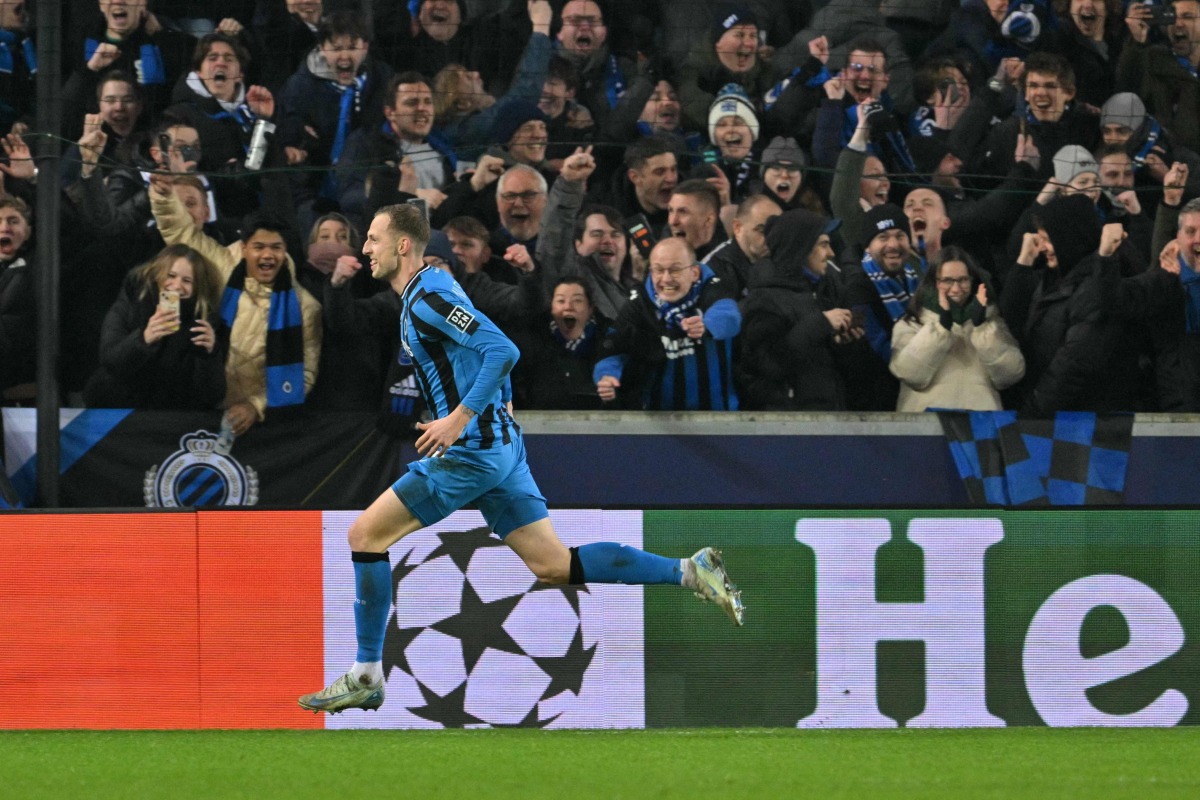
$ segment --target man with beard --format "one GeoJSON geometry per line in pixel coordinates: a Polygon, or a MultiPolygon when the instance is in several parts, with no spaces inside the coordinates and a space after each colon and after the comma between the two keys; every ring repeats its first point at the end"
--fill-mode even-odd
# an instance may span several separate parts
{"type": "Polygon", "coordinates": [[[681,238],[671,238],[656,244],[650,254],[650,269],[643,288],[619,314],[613,329],[604,341],[601,359],[596,365],[593,375],[600,398],[619,407],[648,410],[737,410],[738,406],[733,380],[735,366],[733,342],[741,327],[741,316],[734,298],[711,269],[696,262],[694,250],[681,238]]]}
{"type": "Polygon", "coordinates": [[[213,184],[220,212],[238,219],[260,206],[260,195],[265,180],[270,188],[264,193],[290,199],[284,204],[291,206],[288,180],[270,169],[284,166],[284,154],[274,133],[275,98],[264,86],[245,86],[243,80],[251,55],[238,39],[216,32],[202,38],[195,50],[192,70],[176,89],[175,101],[167,113],[198,131],[203,147],[199,168],[203,173],[239,176],[236,181],[225,177],[213,184]],[[259,168],[247,163],[250,143],[256,126],[266,131],[267,151],[259,168]],[[268,169],[260,179],[258,171],[268,169]]]}
{"type": "Polygon", "coordinates": [[[212,262],[225,280],[220,315],[230,331],[230,347],[226,365],[226,413],[237,436],[271,415],[287,413],[303,404],[316,381],[322,342],[321,305],[297,280],[296,268],[286,248],[285,237],[290,233],[284,220],[260,210],[249,214],[242,223],[242,239],[226,248],[202,232],[173,189],[170,178],[157,173],[151,180],[150,203],[160,232],[167,244],[186,244],[212,262]]]}
{"type": "Polygon", "coordinates": [[[830,235],[840,223],[802,209],[794,209],[767,222],[767,245],[772,253],[753,278],[745,306],[738,375],[742,408],[750,410],[792,411],[803,410],[842,410],[846,408],[845,383],[839,368],[837,350],[841,344],[863,334],[851,328],[852,313],[843,304],[835,277],[828,272],[833,256],[830,235]]]}
{"type": "Polygon", "coordinates": [[[721,207],[721,199],[716,189],[706,180],[691,179],[676,186],[670,197],[668,208],[668,229],[671,237],[683,238],[699,259],[705,257],[726,239],[724,229],[718,224],[721,207]]]}
{"type": "MultiPolygon", "coordinates": [[[[351,133],[359,128],[376,129],[382,122],[386,87],[392,73],[390,68],[371,57],[367,27],[359,14],[339,10],[327,16],[318,27],[318,45],[308,55],[305,62],[287,82],[280,97],[283,111],[278,138],[289,165],[303,165],[308,170],[293,173],[293,195],[297,204],[309,209],[318,196],[330,202],[336,199],[336,182],[328,168],[339,164],[351,133]]],[[[301,217],[301,228],[308,227],[310,213],[301,217]]]]}
{"type": "Polygon", "coordinates": [[[906,219],[902,209],[889,203],[874,207],[864,215],[859,240],[864,250],[860,265],[848,266],[845,272],[845,301],[855,315],[851,327],[862,327],[870,353],[856,353],[856,365],[848,376],[848,404],[852,410],[895,410],[899,384],[888,368],[890,362],[892,330],[896,321],[906,313],[909,302],[920,281],[921,263],[911,248],[906,219]]]}
{"type": "Polygon", "coordinates": [[[719,245],[702,260],[732,289],[735,297],[740,300],[744,299],[754,281],[755,263],[771,254],[766,237],[766,229],[771,220],[783,213],[779,205],[765,195],[753,195],[740,202],[732,223],[732,238],[719,245]]]}
{"type": "Polygon", "coordinates": [[[14,387],[35,381],[36,334],[37,330],[33,267],[25,260],[26,248],[32,229],[30,223],[31,213],[27,204],[22,200],[9,194],[0,194],[0,397],[8,400],[14,387]]]}
{"type": "Polygon", "coordinates": [[[1126,20],[1130,36],[1118,62],[1116,89],[1133,92],[1143,100],[1147,111],[1175,136],[1178,142],[1194,152],[1200,152],[1200,0],[1175,0],[1171,4],[1175,13],[1175,22],[1165,28],[1168,44],[1149,44],[1151,7],[1138,3],[1128,4],[1126,20]]]}
{"type": "Polygon", "coordinates": [[[95,110],[92,101],[101,76],[114,69],[134,77],[139,85],[148,118],[156,120],[171,99],[172,88],[185,72],[192,39],[184,34],[165,28],[147,11],[147,0],[99,0],[100,13],[82,41],[75,44],[68,62],[69,77],[63,88],[62,100],[65,125],[62,135],[74,141],[81,133],[80,126],[85,114],[95,110]]]}
{"type": "Polygon", "coordinates": [[[603,406],[591,377],[600,352],[600,344],[611,322],[596,313],[584,278],[565,276],[552,287],[549,313],[531,315],[524,330],[514,340],[523,355],[513,374],[514,406],[521,408],[562,410],[599,410],[603,406]]]}

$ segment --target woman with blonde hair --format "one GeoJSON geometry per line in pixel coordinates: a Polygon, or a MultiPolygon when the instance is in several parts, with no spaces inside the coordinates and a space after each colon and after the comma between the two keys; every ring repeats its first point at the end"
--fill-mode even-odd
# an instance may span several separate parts
{"type": "Polygon", "coordinates": [[[130,272],[117,299],[105,318],[101,333],[100,366],[85,388],[84,395],[88,407],[160,409],[217,409],[225,396],[225,360],[228,349],[228,331],[218,315],[223,280],[214,266],[198,252],[185,245],[169,245],[147,263],[130,272]]]}

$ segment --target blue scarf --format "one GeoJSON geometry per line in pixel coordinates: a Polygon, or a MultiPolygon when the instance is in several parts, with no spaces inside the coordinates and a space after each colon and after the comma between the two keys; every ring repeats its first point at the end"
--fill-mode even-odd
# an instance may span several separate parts
{"type": "Polygon", "coordinates": [[[369,75],[365,72],[356,77],[354,84],[348,86],[344,86],[336,81],[327,82],[341,95],[338,124],[331,150],[330,160],[333,165],[337,164],[344,147],[351,125],[353,115],[361,110],[361,99],[369,75]]]}
{"type": "MultiPolygon", "coordinates": [[[[305,395],[303,319],[299,299],[292,286],[290,271],[285,264],[276,278],[272,287],[268,317],[268,330],[266,348],[266,380],[268,409],[303,405],[305,395]]],[[[243,259],[228,278],[221,302],[220,314],[228,328],[232,331],[238,310],[239,301],[245,287],[246,264],[243,259]]]]}
{"type": "Polygon", "coordinates": [[[862,258],[862,268],[869,278],[880,297],[887,312],[893,321],[899,320],[906,312],[909,301],[916,290],[921,277],[906,261],[903,265],[903,284],[896,278],[889,274],[867,253],[862,258]]]}
{"type": "Polygon", "coordinates": [[[605,80],[606,86],[606,97],[610,109],[616,108],[618,102],[625,92],[626,88],[624,77],[620,69],[615,55],[609,55],[606,64],[605,80]]]}
{"type": "MultiPolygon", "coordinates": [[[[763,102],[764,111],[769,112],[800,72],[802,68],[796,67],[792,72],[777,83],[764,95],[763,102]]],[[[805,84],[812,87],[814,81],[820,79],[818,86],[823,84],[829,78],[828,70],[823,67],[821,72],[805,84]]]]}
{"type": "MultiPolygon", "coordinates": [[[[12,47],[17,44],[17,35],[10,31],[0,30],[0,73],[11,74],[15,71],[15,60],[12,47]]],[[[31,75],[37,74],[37,66],[36,47],[33,41],[27,37],[21,43],[22,50],[25,62],[31,75]]]]}
{"type": "Polygon", "coordinates": [[[704,285],[716,275],[707,265],[699,264],[701,274],[700,279],[693,283],[687,294],[678,301],[670,302],[659,299],[653,285],[652,278],[648,275],[645,281],[645,287],[648,296],[655,308],[657,319],[669,330],[681,330],[681,320],[695,315],[695,308],[704,285]]]}
{"type": "Polygon", "coordinates": [[[1182,56],[1175,56],[1177,62],[1194,78],[1200,78],[1200,70],[1192,64],[1189,58],[1182,56]]]}
{"type": "MultiPolygon", "coordinates": [[[[338,123],[330,154],[330,164],[336,166],[344,149],[354,115],[361,111],[361,98],[369,75],[365,72],[357,77],[351,86],[345,86],[335,81],[327,81],[340,95],[340,105],[338,123]]],[[[328,199],[337,199],[336,177],[331,169],[326,175],[320,191],[321,196],[328,199]]]]}
{"type": "Polygon", "coordinates": [[[1135,171],[1143,169],[1145,165],[1147,157],[1157,143],[1162,133],[1162,129],[1159,123],[1152,117],[1147,117],[1147,131],[1146,138],[1136,154],[1134,154],[1131,160],[1135,171]]]}
{"type": "Polygon", "coordinates": [[[1185,293],[1186,333],[1191,334],[1200,334],[1200,275],[1189,268],[1181,253],[1178,258],[1180,267],[1180,280],[1185,293]]]}

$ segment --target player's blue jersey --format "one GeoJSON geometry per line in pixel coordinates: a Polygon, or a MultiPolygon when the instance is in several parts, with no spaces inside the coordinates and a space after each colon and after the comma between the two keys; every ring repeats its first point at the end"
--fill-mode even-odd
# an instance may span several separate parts
{"type": "Polygon", "coordinates": [[[489,449],[500,444],[508,444],[520,431],[505,407],[512,395],[508,375],[519,358],[519,350],[489,319],[475,308],[454,278],[438,268],[426,266],[413,277],[402,295],[401,342],[405,354],[413,360],[416,375],[427,405],[435,418],[445,417],[461,404],[476,413],[456,444],[477,449],[489,449]]]}

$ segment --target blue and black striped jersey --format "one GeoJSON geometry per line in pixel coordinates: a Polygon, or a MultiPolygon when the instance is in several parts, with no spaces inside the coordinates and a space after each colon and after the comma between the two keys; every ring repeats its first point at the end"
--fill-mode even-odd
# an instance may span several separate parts
{"type": "Polygon", "coordinates": [[[505,406],[512,396],[508,375],[520,356],[518,349],[491,321],[474,307],[459,284],[446,272],[428,265],[414,276],[402,294],[401,339],[404,352],[413,362],[417,378],[428,408],[435,418],[445,417],[461,403],[476,414],[456,444],[477,449],[488,449],[499,443],[508,444],[520,430],[505,406]]]}

